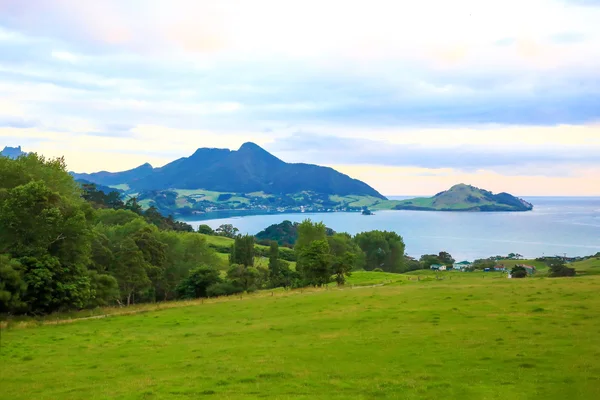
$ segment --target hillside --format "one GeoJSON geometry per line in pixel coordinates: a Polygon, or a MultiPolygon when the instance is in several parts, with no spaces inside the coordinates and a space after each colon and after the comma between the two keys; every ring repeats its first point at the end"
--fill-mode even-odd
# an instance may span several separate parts
{"type": "Polygon", "coordinates": [[[224,149],[200,148],[192,156],[179,159],[159,168],[152,168],[148,163],[132,170],[114,173],[102,172],[87,174],[73,174],[76,179],[83,179],[107,186],[126,184],[135,192],[160,191],[170,189],[202,189],[210,191],[242,193],[263,192],[269,194],[291,194],[303,192],[311,192],[328,195],[362,195],[386,199],[382,195],[365,183],[338,172],[331,168],[308,164],[297,164],[287,163],[272,155],[254,143],[245,143],[236,151],[224,149]]]}
{"type": "Polygon", "coordinates": [[[15,147],[10,147],[6,146],[0,153],[0,156],[6,157],[14,159],[17,158],[22,155],[26,155],[27,153],[22,151],[21,146],[15,147]]]}
{"type": "Polygon", "coordinates": [[[438,280],[433,276],[398,275],[356,272],[352,278],[361,283],[381,284],[395,278],[399,281],[378,287],[277,290],[217,298],[98,309],[98,318],[79,319],[70,313],[61,324],[55,314],[45,320],[33,319],[23,329],[16,320],[3,332],[0,365],[4,365],[2,391],[6,399],[255,399],[259,397],[278,399],[566,399],[600,399],[597,364],[600,299],[597,292],[600,276],[588,276],[571,279],[508,279],[480,274],[453,274],[452,279],[438,280]]]}
{"type": "Polygon", "coordinates": [[[451,187],[449,190],[441,192],[430,198],[416,198],[399,201],[394,207],[395,210],[413,210],[436,211],[528,211],[532,209],[533,205],[521,199],[504,192],[497,194],[465,184],[459,184],[451,187]]]}

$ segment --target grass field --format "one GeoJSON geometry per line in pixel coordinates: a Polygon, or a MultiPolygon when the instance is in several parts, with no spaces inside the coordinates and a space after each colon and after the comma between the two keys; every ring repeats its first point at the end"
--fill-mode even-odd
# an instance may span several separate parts
{"type": "MultiPolygon", "coordinates": [[[[508,279],[481,274],[454,273],[442,280],[428,279],[425,274],[418,282],[415,275],[395,275],[400,280],[385,286],[319,290],[261,292],[241,299],[234,297],[202,302],[174,303],[164,310],[150,304],[138,309],[141,313],[78,321],[67,324],[5,329],[1,333],[0,363],[3,399],[174,399],[207,398],[230,399],[346,399],[600,399],[600,318],[599,276],[555,279],[544,278],[508,279]]],[[[356,272],[352,278],[356,284],[378,283],[377,273],[356,272]]]]}

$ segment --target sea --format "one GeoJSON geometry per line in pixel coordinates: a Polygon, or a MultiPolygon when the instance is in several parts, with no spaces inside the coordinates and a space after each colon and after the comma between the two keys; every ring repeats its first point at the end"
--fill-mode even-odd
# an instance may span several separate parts
{"type": "MultiPolygon", "coordinates": [[[[421,211],[375,211],[374,215],[368,216],[353,212],[311,213],[283,213],[260,215],[237,216],[218,214],[204,216],[213,219],[185,220],[195,227],[205,223],[214,229],[223,224],[232,224],[243,234],[256,234],[268,226],[287,220],[298,222],[308,218],[314,221],[320,221],[337,232],[356,233],[373,230],[394,231],[403,237],[408,255],[413,257],[447,251],[457,260],[469,260],[513,253],[522,254],[526,259],[544,256],[563,256],[570,257],[591,255],[600,252],[600,197],[523,197],[534,205],[533,211],[524,212],[443,212],[421,211]]],[[[408,197],[393,196],[389,199],[403,199],[408,197]]]]}

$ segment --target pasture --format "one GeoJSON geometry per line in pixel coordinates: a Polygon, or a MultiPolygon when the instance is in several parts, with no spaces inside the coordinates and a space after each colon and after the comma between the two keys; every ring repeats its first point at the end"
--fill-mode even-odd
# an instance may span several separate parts
{"type": "Polygon", "coordinates": [[[600,298],[597,294],[600,277],[504,279],[501,274],[447,273],[442,281],[429,274],[398,275],[357,272],[345,288],[260,292],[252,295],[200,301],[139,306],[132,315],[118,315],[59,324],[42,323],[14,324],[1,332],[0,362],[3,399],[183,399],[199,398],[232,399],[382,399],[600,399],[600,298]]]}

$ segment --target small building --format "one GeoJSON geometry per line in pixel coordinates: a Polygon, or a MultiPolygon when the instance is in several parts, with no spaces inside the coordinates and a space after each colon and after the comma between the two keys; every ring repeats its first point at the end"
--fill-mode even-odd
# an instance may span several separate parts
{"type": "Polygon", "coordinates": [[[506,270],[505,266],[503,265],[498,265],[494,266],[494,271],[503,272],[507,271],[506,270]]]}
{"type": "Polygon", "coordinates": [[[446,270],[446,266],[445,265],[437,264],[432,264],[430,268],[430,269],[435,270],[439,270],[444,271],[446,270]]]}
{"type": "Polygon", "coordinates": [[[462,262],[454,263],[453,265],[453,269],[455,270],[464,271],[467,269],[472,267],[472,263],[471,263],[467,261],[460,261],[462,262]]]}
{"type": "Polygon", "coordinates": [[[527,271],[528,275],[532,275],[535,274],[536,270],[537,269],[533,266],[523,264],[519,264],[516,266],[520,266],[523,267],[527,271]]]}

